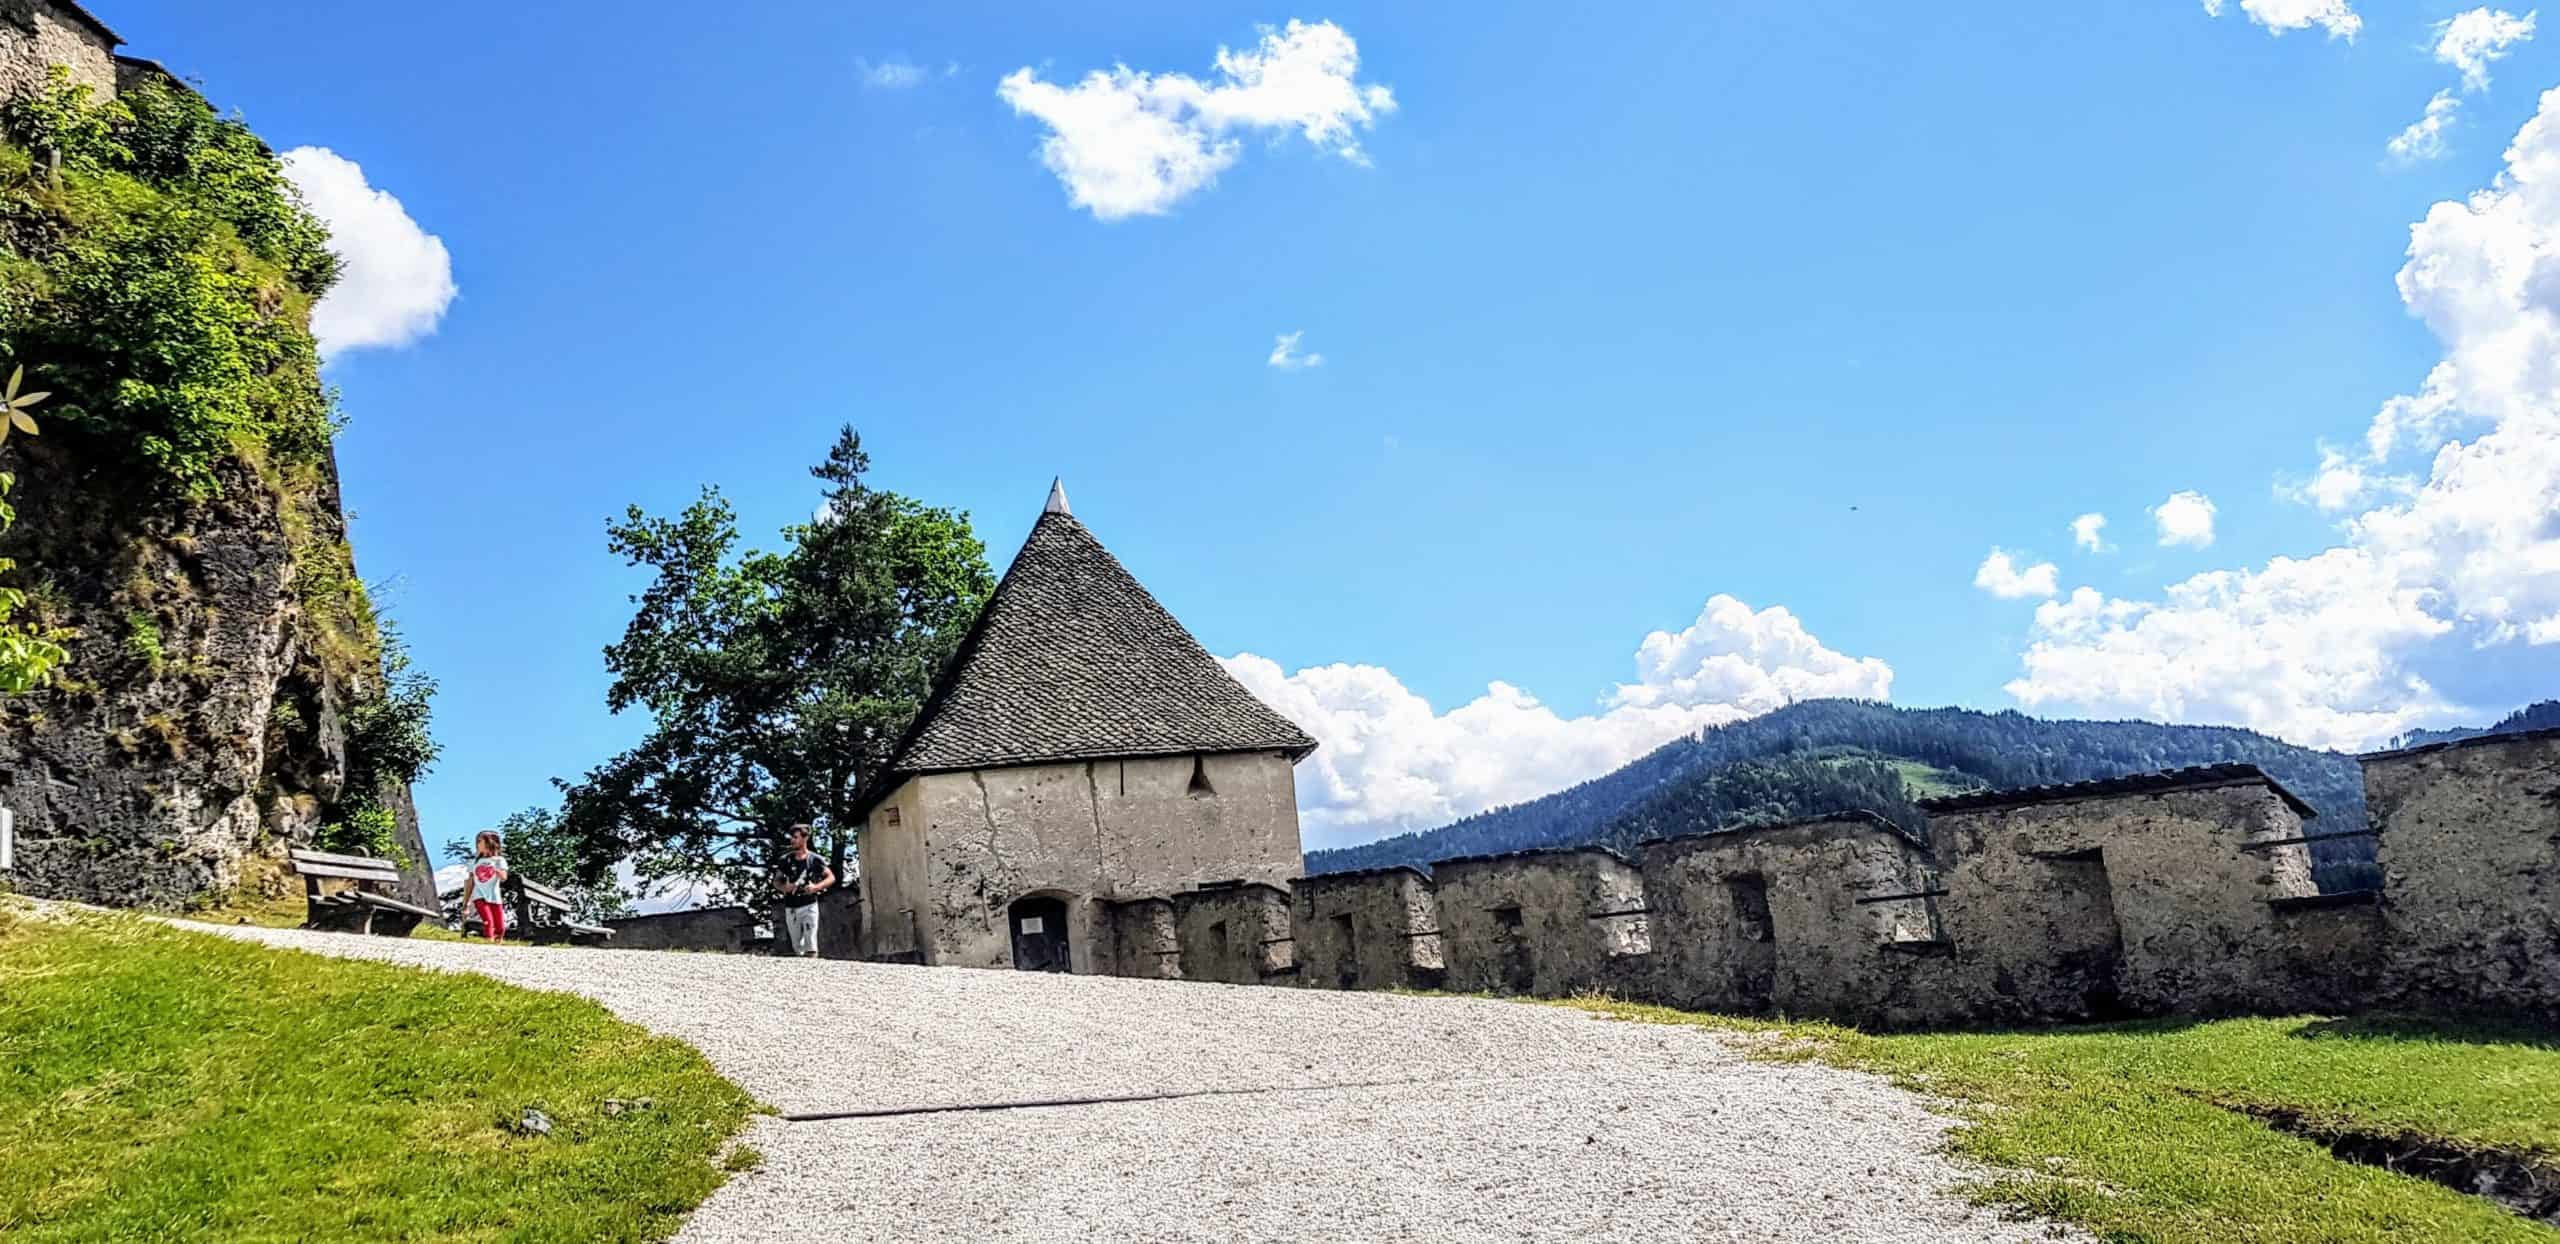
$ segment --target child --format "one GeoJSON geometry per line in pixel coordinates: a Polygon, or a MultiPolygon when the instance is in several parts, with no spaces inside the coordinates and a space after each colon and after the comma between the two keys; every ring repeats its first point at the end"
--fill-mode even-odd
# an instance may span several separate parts
{"type": "Polygon", "coordinates": [[[469,897],[480,920],[487,940],[494,943],[503,941],[505,927],[505,907],[502,887],[508,875],[508,864],[502,852],[502,838],[495,830],[483,830],[476,836],[475,847],[476,858],[472,864],[469,897]]]}

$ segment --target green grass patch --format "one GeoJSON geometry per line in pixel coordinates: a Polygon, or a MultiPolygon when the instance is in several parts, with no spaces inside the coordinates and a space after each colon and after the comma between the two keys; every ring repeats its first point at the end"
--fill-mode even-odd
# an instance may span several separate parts
{"type": "Polygon", "coordinates": [[[25,1244],[59,1241],[529,1240],[632,1241],[662,1238],[725,1178],[723,1155],[755,1104],[685,1044],[645,1033],[584,999],[519,989],[482,978],[273,950],[125,916],[35,917],[0,910],[0,1237],[25,1244]],[[544,1137],[509,1130],[531,1106],[553,1121],[544,1137]]]}
{"type": "MultiPolygon", "coordinates": [[[[203,923],[278,928],[300,928],[308,919],[308,900],[297,892],[267,898],[241,892],[218,905],[186,913],[186,918],[203,923]]],[[[472,941],[460,932],[436,923],[421,921],[409,935],[413,940],[472,941]]]]}
{"type": "Polygon", "coordinates": [[[2554,1244],[2560,1232],[2430,1182],[2335,1158],[2326,1147],[2274,1130],[2237,1108],[2274,1108],[2348,1130],[2423,1137],[2464,1149],[2502,1151],[2560,1165],[2560,1039],[2548,1034],[2391,1019],[2244,1019],[2199,1023],[2161,1021],[2029,1031],[1881,1035],[1816,1024],[1772,1024],[1592,999],[1572,1004],[1620,1019],[1752,1030],[1765,1036],[1764,1057],[1809,1060],[1884,1074],[1898,1083],[1955,1102],[1963,1120],[1950,1139],[1954,1153],[1993,1168],[1972,1191],[1984,1201],[2083,1224],[2107,1240],[2189,1244],[2422,1241],[2554,1244]]]}

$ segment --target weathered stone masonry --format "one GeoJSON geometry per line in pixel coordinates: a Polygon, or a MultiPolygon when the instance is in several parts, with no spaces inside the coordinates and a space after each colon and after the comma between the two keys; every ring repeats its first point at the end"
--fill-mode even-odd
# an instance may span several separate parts
{"type": "Polygon", "coordinates": [[[1120,911],[1161,910],[1141,974],[1333,988],[1434,987],[1552,997],[1591,989],[1694,1009],[1816,1017],[1888,1027],[2105,1018],[2408,1009],[2560,1019],[2560,731],[2477,740],[2364,758],[2374,830],[2322,828],[2301,801],[2252,766],[2230,765],[1931,801],[1929,843],[1865,814],[1648,841],[1634,863],[1600,850],[1547,851],[1441,861],[1430,878],[1406,868],[1297,879],[1288,906],[1295,972],[1245,969],[1229,931],[1222,953],[1205,957],[1203,924],[1170,916],[1233,901],[1205,896],[1122,903],[1120,911]],[[2380,836],[2385,886],[2371,893],[2319,894],[2310,880],[2310,840],[2371,832],[2380,836]]]}
{"type": "Polygon", "coordinates": [[[1438,925],[1439,904],[1432,879],[1416,869],[1399,867],[1300,878],[1292,883],[1293,948],[1298,962],[1299,985],[1346,989],[1433,989],[1443,986],[1446,976],[1438,925]]]}
{"type": "Polygon", "coordinates": [[[1867,813],[1653,840],[1632,859],[1593,847],[1449,859],[1432,866],[1302,878],[1293,768],[1315,742],[1237,683],[1071,515],[1054,486],[1049,504],[889,765],[861,799],[862,953],[886,961],[1317,988],[1429,988],[1551,996],[1594,990],[1692,1008],[1903,1026],[2418,1007],[2560,1017],[2560,730],[2366,757],[2372,827],[2320,827],[2310,807],[2255,766],[2234,764],[1925,801],[1926,840],[1867,813]],[[2315,841],[2380,834],[2384,885],[2371,893],[2320,894],[2310,864],[2315,841]]]}
{"type": "Polygon", "coordinates": [[[2560,1019],[2560,731],[2540,731],[2379,754],[2363,758],[2368,813],[2379,832],[2379,859],[2384,874],[2380,1000],[2388,1006],[2535,1014],[2560,1019]]]}
{"type": "Polygon", "coordinates": [[[1619,988],[1638,982],[1633,964],[1651,948],[1642,880],[1634,866],[1611,851],[1589,848],[1461,858],[1438,862],[1433,868],[1438,891],[1440,940],[1448,989],[1557,996],[1583,988],[1619,988]]]}

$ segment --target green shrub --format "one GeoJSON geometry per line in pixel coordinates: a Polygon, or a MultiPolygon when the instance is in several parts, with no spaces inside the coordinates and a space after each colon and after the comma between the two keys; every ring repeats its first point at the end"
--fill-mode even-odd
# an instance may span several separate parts
{"type": "Polygon", "coordinates": [[[0,356],[35,360],[40,385],[56,394],[48,425],[148,468],[147,479],[196,497],[218,491],[216,466],[246,446],[264,449],[281,461],[317,461],[335,429],[334,395],[321,383],[308,309],[337,276],[324,229],[293,193],[276,158],[239,122],[218,117],[194,94],[156,83],[102,105],[58,74],[52,91],[21,97],[0,111],[0,129],[16,150],[0,162],[0,234],[10,255],[0,266],[0,356]]]}

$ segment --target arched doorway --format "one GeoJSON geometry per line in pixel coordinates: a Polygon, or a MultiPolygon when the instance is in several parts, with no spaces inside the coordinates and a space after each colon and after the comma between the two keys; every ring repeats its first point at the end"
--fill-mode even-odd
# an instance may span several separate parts
{"type": "Polygon", "coordinates": [[[1055,896],[1029,896],[1016,901],[1008,908],[1014,966],[1020,970],[1064,973],[1071,970],[1066,904],[1055,896]]]}

